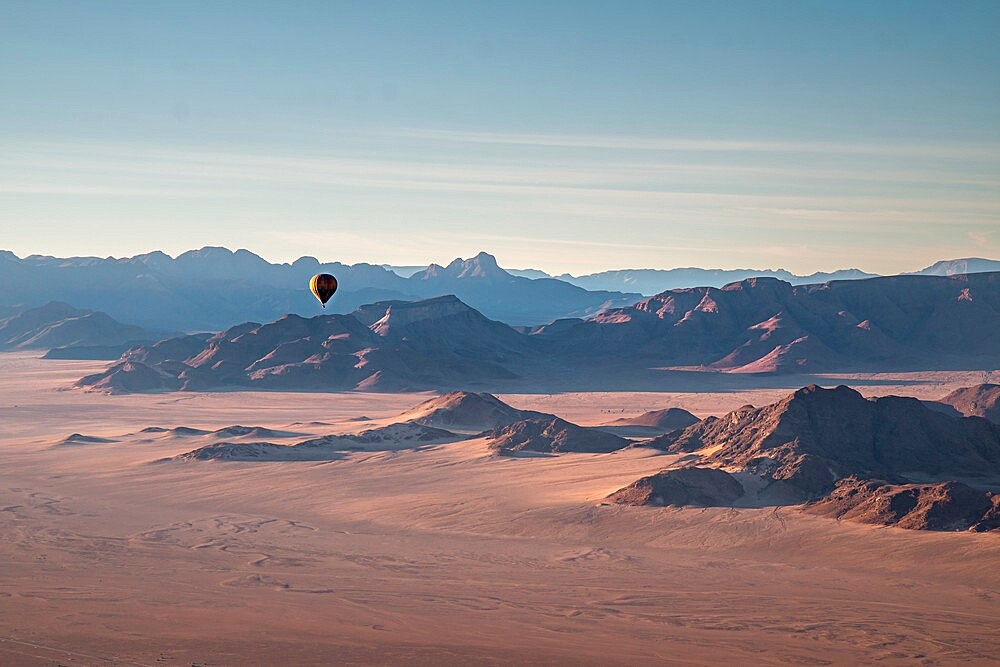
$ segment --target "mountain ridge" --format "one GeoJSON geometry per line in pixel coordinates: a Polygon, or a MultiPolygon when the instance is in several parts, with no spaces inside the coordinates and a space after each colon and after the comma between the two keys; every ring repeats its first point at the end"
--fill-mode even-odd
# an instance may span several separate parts
{"type": "Polygon", "coordinates": [[[663,373],[788,374],[853,371],[994,368],[1000,362],[1000,272],[946,277],[904,276],[795,287],[772,278],[754,278],[720,288],[673,290],[625,308],[611,309],[586,320],[568,320],[524,331],[488,318],[453,295],[418,301],[389,301],[366,305],[351,313],[304,318],[292,313],[270,323],[245,322],[210,337],[184,336],[133,349],[114,368],[80,380],[81,387],[114,389],[115,374],[171,379],[151,384],[150,390],[245,386],[281,390],[481,390],[633,387],[662,387],[663,373]]]}

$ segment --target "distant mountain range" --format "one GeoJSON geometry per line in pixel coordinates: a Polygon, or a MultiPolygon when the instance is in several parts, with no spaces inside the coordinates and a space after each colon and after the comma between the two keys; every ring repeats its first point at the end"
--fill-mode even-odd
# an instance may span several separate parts
{"type": "MultiPolygon", "coordinates": [[[[309,256],[288,264],[273,264],[246,250],[205,247],[172,258],[160,251],[128,258],[58,258],[34,255],[22,259],[7,251],[0,251],[0,316],[12,307],[38,306],[51,301],[64,301],[76,307],[101,311],[118,320],[150,328],[189,331],[217,331],[247,320],[269,321],[289,313],[310,316],[322,312],[306,287],[309,277],[318,272],[336,274],[341,285],[326,312],[346,314],[363,305],[379,301],[414,301],[453,294],[488,317],[516,326],[534,326],[560,319],[588,317],[608,308],[629,306],[644,296],[674,289],[698,286],[718,287],[753,276],[773,276],[793,284],[872,277],[855,269],[800,277],[784,271],[680,269],[664,270],[611,271],[589,276],[553,278],[535,269],[506,270],[498,266],[494,257],[486,253],[440,266],[390,268],[368,264],[323,263],[309,256]]],[[[1000,262],[981,259],[943,261],[920,272],[935,275],[1000,270],[1000,262]]]]}
{"type": "Polygon", "coordinates": [[[184,253],[175,259],[159,251],[126,259],[27,257],[22,259],[7,251],[0,251],[0,281],[5,287],[0,296],[0,307],[22,304],[32,306],[55,300],[105,312],[112,317],[148,327],[190,331],[216,331],[250,319],[268,321],[289,313],[311,315],[322,312],[307,288],[310,276],[322,272],[336,274],[341,286],[326,312],[345,313],[378,300],[413,301],[452,293],[490,317],[516,325],[533,325],[564,317],[586,317],[608,307],[627,305],[642,297],[637,293],[591,291],[554,279],[533,280],[511,275],[499,267],[493,257],[483,252],[468,260],[456,259],[447,266],[431,265],[405,279],[380,265],[325,263],[305,256],[290,264],[273,264],[246,250],[231,251],[224,248],[205,248],[184,253]]]}
{"type": "Polygon", "coordinates": [[[568,319],[523,331],[488,318],[452,295],[416,302],[382,302],[361,307],[351,314],[303,318],[291,314],[269,324],[243,323],[209,338],[186,336],[136,348],[106,371],[83,379],[79,386],[107,391],[196,390],[238,386],[285,390],[386,390],[454,389],[533,390],[653,388],[664,379],[664,368],[741,373],[800,373],[951,368],[998,368],[1000,362],[1000,278],[1000,272],[949,276],[903,276],[796,286],[771,278],[753,278],[718,289],[706,287],[669,291],[627,307],[611,309],[589,319],[568,319]]]}
{"type": "MultiPolygon", "coordinates": [[[[753,277],[773,277],[794,285],[823,283],[834,280],[854,280],[877,277],[878,275],[851,268],[828,272],[819,272],[807,275],[796,275],[783,269],[741,269],[727,270],[690,267],[664,270],[656,269],[637,269],[615,270],[579,276],[564,274],[555,277],[559,279],[587,289],[618,290],[637,292],[650,296],[672,289],[699,286],[719,287],[753,277]]],[[[940,261],[928,267],[905,275],[932,275],[945,276],[958,274],[1000,271],[1000,260],[967,258],[961,259],[940,261]]]]}
{"type": "Polygon", "coordinates": [[[173,334],[163,331],[158,332],[119,322],[104,313],[78,309],[62,302],[50,302],[37,308],[19,309],[10,309],[5,317],[0,317],[0,350],[48,350],[47,358],[97,359],[116,359],[130,347],[150,343],[173,334]]]}

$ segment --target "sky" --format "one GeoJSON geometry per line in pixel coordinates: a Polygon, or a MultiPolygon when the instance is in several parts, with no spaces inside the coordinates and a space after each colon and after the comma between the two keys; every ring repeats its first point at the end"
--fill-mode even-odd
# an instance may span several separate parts
{"type": "Polygon", "coordinates": [[[853,267],[884,274],[919,269],[939,259],[1000,254],[1000,2],[832,1],[479,2],[281,1],[148,2],[0,0],[0,247],[19,254],[127,256],[158,249],[174,254],[207,245],[249,249],[275,262],[311,255],[326,261],[425,264],[491,251],[503,266],[579,274],[618,268],[785,268],[798,273],[853,267]]]}

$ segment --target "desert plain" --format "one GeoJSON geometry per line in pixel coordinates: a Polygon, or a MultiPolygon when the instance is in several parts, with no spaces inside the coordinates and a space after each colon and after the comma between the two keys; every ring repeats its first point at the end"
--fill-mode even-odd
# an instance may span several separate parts
{"type": "MultiPolygon", "coordinates": [[[[480,439],[383,451],[354,451],[328,461],[164,461],[213,441],[212,433],[177,434],[176,426],[209,432],[235,425],[266,427],[275,443],[382,426],[433,393],[176,392],[112,396],[69,389],[77,378],[105,367],[103,362],[41,360],[36,353],[8,353],[0,360],[0,665],[624,664],[996,664],[1000,659],[1000,539],[996,533],[936,532],[869,526],[805,514],[796,506],[736,509],[627,507],[604,503],[610,493],[669,464],[677,455],[637,448],[605,453],[498,458],[480,439]]],[[[701,417],[772,402],[804,383],[849,384],[868,396],[895,394],[930,399],[984,380],[972,371],[784,378],[756,389],[627,393],[506,394],[499,397],[515,407],[550,412],[585,426],[658,408],[682,407],[701,417]]]]}

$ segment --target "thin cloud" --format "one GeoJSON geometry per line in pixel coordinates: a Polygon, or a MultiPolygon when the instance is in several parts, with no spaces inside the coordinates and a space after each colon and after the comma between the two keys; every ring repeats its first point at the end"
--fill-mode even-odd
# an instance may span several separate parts
{"type": "Polygon", "coordinates": [[[415,139],[482,144],[498,144],[549,147],[687,152],[837,154],[850,155],[912,156],[960,159],[975,158],[996,160],[1000,154],[1000,146],[988,144],[964,145],[918,145],[856,144],[817,142],[795,142],[743,140],[689,139],[653,137],[545,134],[526,134],[458,131],[417,128],[407,128],[390,132],[397,136],[415,139]]]}

